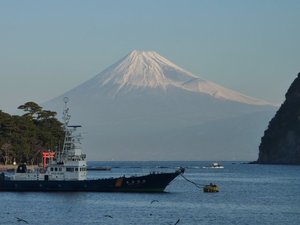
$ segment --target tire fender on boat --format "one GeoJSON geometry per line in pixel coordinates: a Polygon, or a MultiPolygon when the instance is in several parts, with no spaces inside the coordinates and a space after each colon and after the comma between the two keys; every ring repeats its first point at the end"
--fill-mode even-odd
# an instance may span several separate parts
{"type": "Polygon", "coordinates": [[[116,180],[115,187],[119,188],[122,187],[123,183],[123,178],[119,178],[116,180]]]}

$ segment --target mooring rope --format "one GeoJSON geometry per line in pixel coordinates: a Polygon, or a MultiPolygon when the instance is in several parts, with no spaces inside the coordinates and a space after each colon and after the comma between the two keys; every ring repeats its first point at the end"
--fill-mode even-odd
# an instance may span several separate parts
{"type": "Polygon", "coordinates": [[[198,188],[201,189],[205,186],[207,185],[203,184],[200,184],[190,180],[187,178],[182,174],[180,175],[187,181],[193,184],[198,188]]]}

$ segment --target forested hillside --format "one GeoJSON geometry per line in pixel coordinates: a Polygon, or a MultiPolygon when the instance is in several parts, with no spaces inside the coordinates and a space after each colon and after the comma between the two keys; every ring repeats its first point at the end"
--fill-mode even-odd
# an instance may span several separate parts
{"type": "Polygon", "coordinates": [[[24,114],[20,116],[16,115],[11,115],[0,110],[0,163],[5,164],[11,164],[14,160],[18,163],[23,162],[30,164],[35,164],[41,162],[42,155],[42,151],[49,150],[59,150],[63,142],[64,135],[63,130],[62,123],[55,118],[56,112],[44,110],[37,104],[33,102],[28,102],[23,105],[19,106],[18,109],[23,110],[24,114]]]}

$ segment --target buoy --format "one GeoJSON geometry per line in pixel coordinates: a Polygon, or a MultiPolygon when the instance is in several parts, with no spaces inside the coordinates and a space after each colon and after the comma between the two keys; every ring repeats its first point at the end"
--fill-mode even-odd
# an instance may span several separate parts
{"type": "Polygon", "coordinates": [[[219,187],[215,184],[211,183],[208,185],[196,183],[190,180],[181,174],[180,174],[186,181],[191,183],[195,185],[196,187],[200,189],[203,188],[203,192],[207,192],[212,193],[219,192],[219,187]]]}
{"type": "Polygon", "coordinates": [[[213,193],[218,192],[219,192],[219,187],[217,185],[210,183],[212,184],[206,185],[203,187],[203,192],[213,193]]]}

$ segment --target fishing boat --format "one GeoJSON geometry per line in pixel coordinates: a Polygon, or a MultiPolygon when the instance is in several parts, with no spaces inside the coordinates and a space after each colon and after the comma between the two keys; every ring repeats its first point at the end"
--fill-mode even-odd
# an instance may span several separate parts
{"type": "Polygon", "coordinates": [[[213,163],[209,166],[204,166],[203,168],[220,169],[223,169],[225,167],[216,162],[213,163]]]}
{"type": "Polygon", "coordinates": [[[88,168],[86,158],[86,154],[83,154],[81,146],[81,135],[76,131],[82,126],[78,125],[69,125],[70,116],[67,104],[68,102],[68,98],[64,98],[65,107],[63,113],[63,125],[65,134],[63,148],[61,152],[44,152],[44,167],[30,169],[24,164],[18,165],[16,172],[13,175],[9,176],[4,173],[0,173],[0,191],[27,192],[164,192],[166,187],[179,175],[184,173],[184,168],[180,168],[173,172],[152,172],[146,175],[134,176],[125,176],[113,178],[87,179],[87,172],[88,168]],[[46,158],[49,161],[46,165],[46,158]]]}

